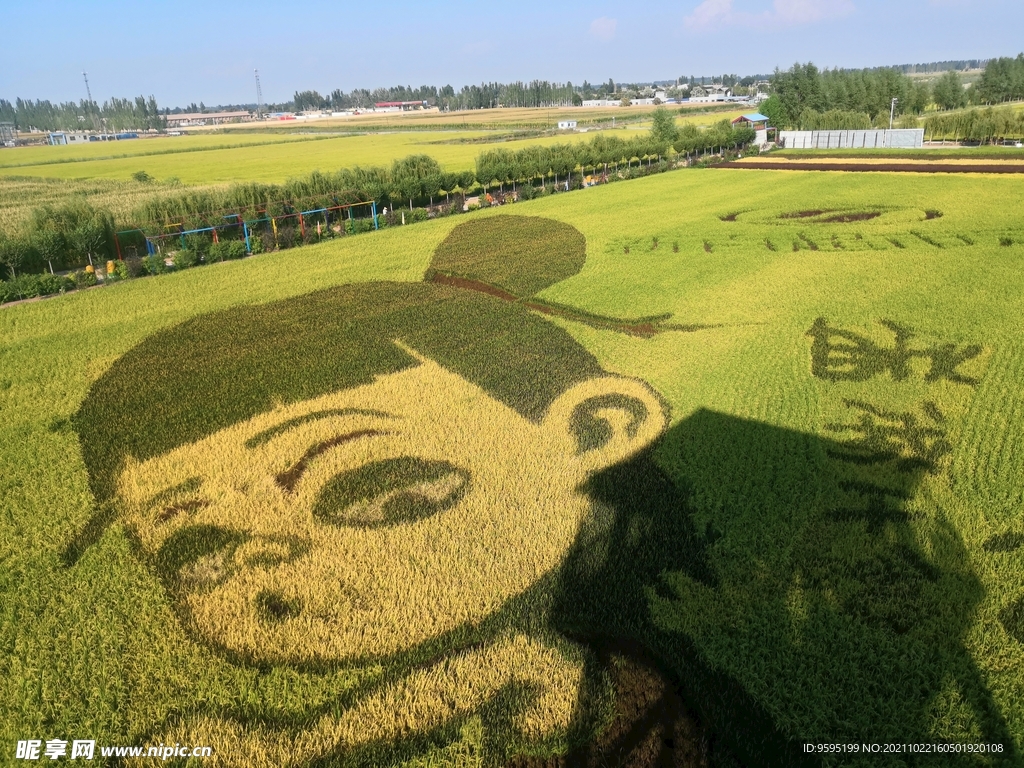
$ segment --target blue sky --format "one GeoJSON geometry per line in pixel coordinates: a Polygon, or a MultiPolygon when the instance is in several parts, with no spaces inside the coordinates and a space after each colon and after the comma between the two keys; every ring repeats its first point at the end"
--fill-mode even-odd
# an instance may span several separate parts
{"type": "Polygon", "coordinates": [[[856,67],[1018,54],[1024,47],[1024,2],[1017,0],[653,0],[641,4],[602,0],[594,2],[544,2],[517,0],[429,3],[400,0],[389,2],[231,2],[99,0],[37,3],[12,0],[2,12],[4,39],[0,52],[0,96],[76,100],[85,97],[82,70],[87,70],[95,99],[153,93],[161,106],[254,102],[253,69],[259,67],[265,102],[286,101],[297,90],[371,87],[399,84],[461,85],[492,80],[644,81],[696,74],[769,72],[799,60],[826,66],[856,67]]]}

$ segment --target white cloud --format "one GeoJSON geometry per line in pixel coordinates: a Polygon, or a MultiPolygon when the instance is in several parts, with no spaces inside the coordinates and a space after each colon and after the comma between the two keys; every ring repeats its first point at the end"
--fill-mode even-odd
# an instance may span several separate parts
{"type": "Polygon", "coordinates": [[[590,25],[590,33],[594,38],[604,41],[609,41],[613,39],[616,33],[617,23],[617,19],[605,17],[600,17],[592,21],[590,25]]]}
{"type": "Polygon", "coordinates": [[[686,27],[693,29],[704,29],[726,26],[792,26],[811,23],[847,15],[855,9],[852,0],[773,0],[772,8],[758,13],[735,11],[733,7],[733,0],[703,0],[684,20],[686,27]]]}

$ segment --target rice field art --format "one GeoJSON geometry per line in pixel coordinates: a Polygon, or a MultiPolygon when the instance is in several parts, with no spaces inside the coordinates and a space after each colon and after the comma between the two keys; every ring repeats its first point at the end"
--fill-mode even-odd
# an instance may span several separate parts
{"type": "MultiPolygon", "coordinates": [[[[196,711],[170,723],[160,742],[231,743],[231,765],[304,763],[319,759],[378,765],[382,749],[390,755],[450,739],[475,718],[500,737],[498,756],[505,759],[534,751],[564,751],[596,730],[610,703],[607,682],[587,672],[592,653],[542,624],[557,568],[578,535],[590,508],[579,488],[591,476],[651,443],[666,427],[664,403],[643,381],[608,374],[564,332],[517,304],[436,283],[378,284],[339,288],[260,309],[206,316],[150,338],[123,357],[96,383],[75,420],[102,513],[123,521],[160,577],[185,632],[233,664],[350,678],[351,690],[301,717],[307,727],[239,728],[237,711],[196,711]],[[154,377],[154,362],[175,362],[154,377]]],[[[567,225],[526,219],[526,232],[545,226],[550,239],[571,245],[563,255],[566,271],[582,266],[583,236],[567,225]]],[[[70,563],[78,559],[106,521],[100,518],[66,554],[70,563]]],[[[513,287],[530,265],[511,262],[504,283],[513,287]]]]}
{"type": "Polygon", "coordinates": [[[211,744],[216,756],[193,764],[294,766],[1015,765],[1021,760],[1022,599],[1019,459],[1021,340],[1014,323],[1020,249],[997,241],[1018,226],[1010,215],[965,216],[986,185],[967,177],[942,182],[873,178],[840,191],[823,174],[783,176],[761,194],[735,195],[728,180],[772,172],[711,171],[584,191],[568,202],[544,199],[473,217],[386,231],[372,241],[334,243],[212,267],[6,311],[4,360],[17,361],[52,337],[34,318],[87,310],[102,343],[37,361],[40,397],[67,404],[45,410],[14,371],[2,373],[6,435],[28,434],[39,458],[5,450],[4,496],[34,515],[11,519],[36,561],[5,554],[11,584],[32,581],[5,610],[25,628],[13,644],[0,712],[8,734],[83,732],[137,744],[211,744]],[[29,476],[58,475],[52,511],[36,505],[29,476]],[[300,280],[302,257],[320,282],[271,282],[271,265],[300,280]],[[871,751],[873,745],[933,744],[931,752],[871,751]],[[807,750],[807,744],[858,744],[858,752],[807,750]],[[72,686],[33,671],[53,665],[72,686]],[[678,199],[700,194],[702,204],[679,211],[678,199]],[[654,205],[628,208],[639,188],[654,205]],[[632,212],[609,225],[612,210],[632,212]]]}

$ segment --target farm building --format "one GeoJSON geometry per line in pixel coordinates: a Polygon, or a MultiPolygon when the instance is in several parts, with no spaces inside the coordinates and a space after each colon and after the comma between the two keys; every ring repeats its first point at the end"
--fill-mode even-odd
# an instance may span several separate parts
{"type": "Polygon", "coordinates": [[[704,103],[722,102],[732,97],[732,90],[720,84],[712,84],[704,86],[695,86],[691,89],[689,102],[704,103]]]}
{"type": "Polygon", "coordinates": [[[740,125],[749,126],[755,130],[755,143],[759,144],[765,144],[768,140],[768,134],[769,128],[768,124],[769,118],[763,114],[757,113],[748,113],[740,116],[731,121],[733,126],[740,125]]]}
{"type": "Polygon", "coordinates": [[[66,133],[62,132],[50,132],[48,138],[48,143],[53,146],[75,144],[82,144],[90,142],[90,137],[84,133],[66,133]]]}
{"type": "Polygon", "coordinates": [[[731,121],[733,125],[742,124],[749,124],[750,127],[757,129],[762,122],[766,127],[769,120],[768,117],[759,113],[750,113],[748,114],[741,115],[731,121]]]}
{"type": "Polygon", "coordinates": [[[573,120],[558,121],[558,130],[572,130],[576,129],[577,125],[577,121],[573,120]]]}
{"type": "Polygon", "coordinates": [[[245,122],[253,119],[252,113],[248,111],[237,111],[233,112],[201,113],[183,113],[166,115],[167,127],[178,127],[210,124],[214,125],[224,123],[245,122]]]}
{"type": "Polygon", "coordinates": [[[375,103],[375,109],[382,111],[403,111],[422,110],[428,106],[427,101],[393,101],[391,102],[383,102],[375,103]]]}

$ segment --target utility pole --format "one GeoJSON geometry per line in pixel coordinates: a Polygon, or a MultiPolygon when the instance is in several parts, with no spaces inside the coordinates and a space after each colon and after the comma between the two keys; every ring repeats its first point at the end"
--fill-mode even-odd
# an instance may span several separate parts
{"type": "Polygon", "coordinates": [[[894,116],[894,112],[895,106],[898,101],[898,97],[893,97],[891,101],[890,120],[889,129],[892,130],[894,116]]]}
{"type": "Polygon", "coordinates": [[[262,97],[261,86],[258,71],[258,69],[254,69],[257,97],[257,118],[258,120],[262,119],[262,97]]]}

